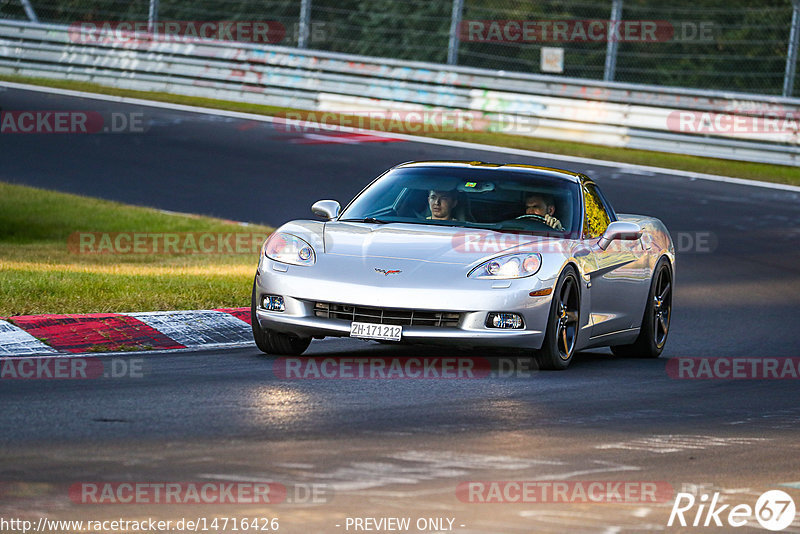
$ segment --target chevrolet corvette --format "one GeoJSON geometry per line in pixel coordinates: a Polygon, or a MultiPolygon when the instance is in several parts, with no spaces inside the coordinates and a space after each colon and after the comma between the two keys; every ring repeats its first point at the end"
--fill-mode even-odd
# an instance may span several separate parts
{"type": "Polygon", "coordinates": [[[607,345],[617,355],[654,358],[662,353],[669,333],[674,277],[675,250],[669,232],[657,218],[616,213],[597,184],[585,175],[558,169],[517,164],[436,161],[402,163],[381,174],[342,209],[336,200],[322,200],[312,205],[312,212],[323,220],[296,220],[282,225],[264,242],[252,290],[251,314],[254,339],[259,349],[268,354],[301,355],[313,339],[336,336],[395,343],[421,343],[529,351],[543,369],[566,370],[578,350],[607,345]]]}

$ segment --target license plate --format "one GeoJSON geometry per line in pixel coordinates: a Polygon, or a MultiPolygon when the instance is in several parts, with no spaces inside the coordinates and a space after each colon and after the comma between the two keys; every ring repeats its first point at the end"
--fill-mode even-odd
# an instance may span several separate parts
{"type": "Polygon", "coordinates": [[[387,325],[370,323],[352,322],[351,326],[350,337],[396,341],[401,341],[402,331],[402,326],[394,325],[387,325]]]}

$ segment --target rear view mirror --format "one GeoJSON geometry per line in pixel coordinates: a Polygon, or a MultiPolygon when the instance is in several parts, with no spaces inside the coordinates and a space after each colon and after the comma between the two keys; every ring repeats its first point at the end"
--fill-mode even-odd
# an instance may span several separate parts
{"type": "Polygon", "coordinates": [[[637,240],[641,238],[643,231],[641,227],[636,223],[621,221],[616,221],[610,223],[598,242],[598,246],[601,250],[605,250],[613,240],[637,240]]]}
{"type": "Polygon", "coordinates": [[[311,210],[315,215],[325,218],[329,220],[337,218],[340,210],[340,204],[334,200],[320,200],[312,205],[311,210]]]}

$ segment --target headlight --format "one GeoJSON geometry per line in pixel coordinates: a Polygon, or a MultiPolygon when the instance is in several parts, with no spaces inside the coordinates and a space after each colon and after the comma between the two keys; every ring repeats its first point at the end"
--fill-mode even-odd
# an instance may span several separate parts
{"type": "Polygon", "coordinates": [[[487,261],[476,267],[468,274],[468,278],[481,279],[508,279],[521,278],[533,275],[537,272],[541,266],[541,255],[537,253],[523,253],[521,254],[511,254],[497,257],[487,261]]]}
{"type": "Polygon", "coordinates": [[[293,235],[281,232],[277,232],[272,234],[263,247],[263,253],[268,258],[279,262],[297,265],[309,266],[315,264],[315,253],[311,245],[302,239],[293,235]]]}

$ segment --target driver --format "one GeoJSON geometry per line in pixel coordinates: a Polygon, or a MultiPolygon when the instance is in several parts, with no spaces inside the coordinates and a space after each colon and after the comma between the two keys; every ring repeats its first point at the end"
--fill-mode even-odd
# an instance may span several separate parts
{"type": "Polygon", "coordinates": [[[552,228],[556,230],[563,231],[564,229],[560,221],[554,216],[555,210],[555,204],[554,199],[551,195],[535,193],[530,193],[525,196],[525,215],[537,215],[543,218],[544,222],[552,228]]]}
{"type": "Polygon", "coordinates": [[[439,220],[451,220],[455,219],[454,211],[459,202],[455,191],[429,190],[428,199],[431,215],[428,219],[439,220]]]}

